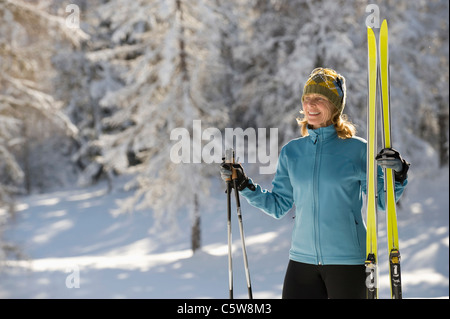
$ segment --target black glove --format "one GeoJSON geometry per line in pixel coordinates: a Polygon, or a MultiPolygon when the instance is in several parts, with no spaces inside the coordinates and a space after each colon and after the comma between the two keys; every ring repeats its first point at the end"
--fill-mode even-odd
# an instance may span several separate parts
{"type": "MultiPolygon", "coordinates": [[[[252,190],[255,190],[255,186],[253,184],[249,183],[249,179],[245,173],[244,172],[242,165],[240,163],[234,164],[233,164],[222,162],[220,167],[220,171],[221,177],[225,182],[231,181],[232,176],[232,172],[231,168],[232,166],[235,171],[236,169],[236,186],[238,191],[241,191],[247,187],[252,190]]],[[[231,187],[234,187],[233,183],[231,183],[231,187]]]]}
{"type": "Polygon", "coordinates": [[[398,151],[392,148],[385,148],[380,151],[377,155],[375,159],[376,159],[378,164],[383,168],[389,168],[394,170],[395,180],[403,184],[404,181],[407,177],[407,173],[409,169],[410,164],[402,158],[398,151]]]}

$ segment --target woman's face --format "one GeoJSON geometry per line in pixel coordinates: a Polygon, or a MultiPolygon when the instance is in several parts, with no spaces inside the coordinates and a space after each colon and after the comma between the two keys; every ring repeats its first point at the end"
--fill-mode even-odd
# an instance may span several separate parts
{"type": "Polygon", "coordinates": [[[331,109],[332,105],[327,98],[323,96],[318,94],[312,93],[305,96],[303,100],[303,110],[307,120],[308,124],[314,129],[327,126],[331,124],[331,118],[332,114],[331,109]]]}

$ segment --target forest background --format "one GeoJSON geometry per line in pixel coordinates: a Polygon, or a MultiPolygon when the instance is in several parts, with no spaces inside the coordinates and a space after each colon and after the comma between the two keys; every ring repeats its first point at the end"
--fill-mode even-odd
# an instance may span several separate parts
{"type": "MultiPolygon", "coordinates": [[[[366,137],[367,73],[366,23],[378,26],[384,18],[389,22],[391,82],[391,113],[394,147],[426,177],[448,165],[449,75],[448,0],[398,0],[392,1],[332,0],[138,0],[134,1],[116,0],[71,1],[41,0],[26,1],[0,0],[0,233],[6,228],[14,213],[18,197],[47,192],[73,185],[84,187],[106,180],[110,191],[118,187],[127,189],[130,195],[117,201],[117,213],[148,210],[161,229],[171,229],[181,212],[190,214],[193,251],[201,247],[201,222],[202,207],[211,195],[211,180],[218,178],[217,163],[195,163],[194,149],[188,163],[175,163],[169,156],[175,142],[170,137],[174,129],[183,128],[189,133],[190,145],[194,145],[195,121],[200,119],[202,128],[215,128],[222,134],[226,128],[241,128],[244,133],[267,127],[266,141],[280,149],[289,140],[300,135],[295,118],[299,116],[301,91],[308,74],[316,67],[323,66],[333,68],[346,77],[348,98],[345,112],[357,127],[359,136],[366,137]],[[278,129],[276,137],[269,134],[269,127],[278,129]]],[[[255,154],[244,153],[240,159],[249,175],[258,181],[270,181],[271,174],[261,174],[259,169],[264,163],[250,163],[255,154]]],[[[1,259],[15,251],[9,242],[1,240],[1,259]]],[[[209,140],[201,140],[203,148],[209,140]]]]}

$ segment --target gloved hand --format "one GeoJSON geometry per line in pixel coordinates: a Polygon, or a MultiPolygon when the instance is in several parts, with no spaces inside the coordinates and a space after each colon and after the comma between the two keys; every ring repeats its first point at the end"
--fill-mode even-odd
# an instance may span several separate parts
{"type": "Polygon", "coordinates": [[[377,164],[383,168],[388,168],[394,170],[395,179],[403,184],[404,181],[407,177],[407,173],[409,169],[409,163],[402,158],[398,151],[392,148],[385,148],[380,151],[377,155],[375,159],[377,160],[377,164]]]}
{"type": "MultiPolygon", "coordinates": [[[[242,165],[239,163],[235,164],[225,163],[224,160],[221,164],[220,169],[221,178],[226,182],[231,181],[232,176],[232,172],[231,167],[233,167],[234,171],[235,169],[237,174],[236,181],[236,186],[239,192],[240,191],[241,191],[247,187],[248,187],[252,190],[255,190],[255,186],[253,184],[249,183],[249,179],[245,173],[244,172],[242,165]]],[[[231,183],[231,187],[234,187],[233,183],[231,183]]]]}

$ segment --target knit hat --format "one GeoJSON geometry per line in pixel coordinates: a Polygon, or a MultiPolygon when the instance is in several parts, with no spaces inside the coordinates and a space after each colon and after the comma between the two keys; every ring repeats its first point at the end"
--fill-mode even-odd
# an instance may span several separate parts
{"type": "Polygon", "coordinates": [[[314,93],[319,94],[324,96],[342,113],[345,106],[346,97],[346,93],[345,78],[332,69],[324,68],[315,68],[311,73],[303,89],[302,102],[306,94],[314,93]]]}

